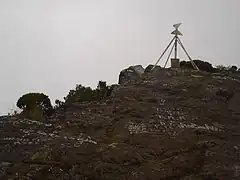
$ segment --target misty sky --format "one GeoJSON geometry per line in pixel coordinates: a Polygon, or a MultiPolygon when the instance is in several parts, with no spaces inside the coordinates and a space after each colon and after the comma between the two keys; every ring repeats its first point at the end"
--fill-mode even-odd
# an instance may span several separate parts
{"type": "MultiPolygon", "coordinates": [[[[106,80],[109,84],[117,83],[119,72],[130,65],[141,64],[145,66],[155,63],[159,56],[172,38],[170,34],[173,29],[172,24],[180,22],[184,23],[180,29],[184,35],[181,39],[192,58],[206,60],[213,64],[234,65],[240,66],[239,57],[239,35],[240,27],[238,19],[240,15],[240,0],[115,0],[0,0],[0,81],[1,85],[0,104],[0,114],[9,112],[21,95],[28,92],[43,92],[49,95],[52,101],[63,98],[71,88],[75,88],[75,84],[82,84],[87,86],[96,87],[98,80],[106,80]]],[[[180,53],[180,58],[187,59],[184,54],[180,53]]],[[[163,59],[159,65],[165,64],[163,59]]]]}

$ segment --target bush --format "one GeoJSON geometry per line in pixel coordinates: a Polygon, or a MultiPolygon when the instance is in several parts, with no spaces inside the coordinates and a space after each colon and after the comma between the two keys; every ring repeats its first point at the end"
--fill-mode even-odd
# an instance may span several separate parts
{"type": "Polygon", "coordinates": [[[238,70],[237,66],[231,66],[230,71],[235,72],[238,70]]]}
{"type": "Polygon", "coordinates": [[[89,87],[85,87],[81,85],[76,85],[76,86],[75,90],[70,90],[68,94],[64,99],[65,99],[65,103],[82,102],[84,102],[93,101],[97,99],[96,95],[93,90],[89,87]]]}
{"type": "Polygon", "coordinates": [[[102,99],[106,98],[110,96],[115,86],[116,85],[107,86],[106,82],[104,81],[99,81],[98,85],[96,89],[92,89],[89,87],[85,87],[81,85],[76,85],[76,87],[74,90],[70,90],[68,94],[64,99],[65,99],[65,103],[83,102],[87,102],[98,101],[102,99]]]}
{"type": "Polygon", "coordinates": [[[191,63],[186,61],[181,61],[180,63],[180,67],[184,68],[188,68],[193,69],[193,67],[191,63]]]}
{"type": "MultiPolygon", "coordinates": [[[[212,64],[209,63],[201,60],[193,60],[193,61],[199,69],[206,72],[209,72],[213,73],[217,71],[215,70],[217,69],[213,68],[212,64]]],[[[191,63],[190,61],[181,61],[180,63],[180,67],[192,69],[194,68],[191,63]]]]}
{"type": "Polygon", "coordinates": [[[216,65],[217,72],[218,71],[223,71],[227,69],[225,66],[221,65],[216,65]]]}
{"type": "Polygon", "coordinates": [[[16,105],[17,105],[17,107],[21,109],[26,112],[26,111],[30,112],[36,111],[36,109],[40,109],[44,114],[48,116],[51,115],[51,114],[53,110],[53,106],[52,108],[51,102],[48,96],[42,93],[28,93],[26,94],[25,94],[19,98],[16,105]]]}
{"type": "Polygon", "coordinates": [[[64,104],[64,102],[57,99],[55,101],[55,108],[54,106],[55,110],[57,108],[61,108],[64,104]]]}

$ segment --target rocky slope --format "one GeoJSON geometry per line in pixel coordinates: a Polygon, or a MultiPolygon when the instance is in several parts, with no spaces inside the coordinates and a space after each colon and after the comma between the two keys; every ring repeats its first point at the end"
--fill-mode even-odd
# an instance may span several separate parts
{"type": "Polygon", "coordinates": [[[116,88],[110,99],[86,104],[73,104],[60,110],[47,122],[39,122],[27,119],[21,120],[16,117],[11,117],[8,122],[4,122],[4,127],[0,134],[0,179],[78,179],[82,180],[133,179],[139,180],[152,179],[178,179],[187,180],[194,179],[198,180],[205,179],[240,179],[240,85],[240,77],[224,76],[220,74],[210,74],[191,71],[161,69],[151,74],[147,73],[142,74],[141,78],[132,80],[116,88]]]}

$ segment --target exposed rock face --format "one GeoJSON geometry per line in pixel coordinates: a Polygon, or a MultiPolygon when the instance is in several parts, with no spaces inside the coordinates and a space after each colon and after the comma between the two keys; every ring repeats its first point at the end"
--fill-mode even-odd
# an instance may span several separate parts
{"type": "Polygon", "coordinates": [[[123,84],[127,83],[132,80],[135,80],[140,79],[141,76],[144,72],[144,68],[140,65],[134,65],[136,66],[131,66],[128,68],[121,71],[119,75],[119,80],[118,84],[123,84]]]}
{"type": "MultiPolygon", "coordinates": [[[[146,67],[144,72],[147,73],[151,72],[153,67],[155,66],[153,65],[149,64],[151,65],[149,65],[146,67]]],[[[160,66],[156,66],[153,71],[153,72],[157,70],[160,70],[162,68],[160,66]]]]}
{"type": "Polygon", "coordinates": [[[158,179],[194,180],[215,179],[224,180],[228,179],[235,180],[240,179],[240,110],[239,101],[233,101],[240,98],[240,79],[216,74],[199,73],[195,71],[177,71],[164,69],[154,73],[144,73],[137,81],[117,87],[112,97],[107,100],[94,103],[69,105],[63,110],[58,109],[58,114],[47,123],[33,121],[29,119],[21,120],[13,118],[5,125],[4,130],[0,132],[0,179],[80,179],[91,180],[96,179],[109,180],[128,179],[133,180],[158,179]]]}

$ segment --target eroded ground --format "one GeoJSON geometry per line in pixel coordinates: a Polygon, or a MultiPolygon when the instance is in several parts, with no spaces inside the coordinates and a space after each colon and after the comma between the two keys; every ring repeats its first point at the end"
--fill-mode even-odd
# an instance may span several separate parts
{"type": "Polygon", "coordinates": [[[227,78],[218,74],[213,75],[196,73],[174,74],[164,72],[153,76],[147,75],[141,80],[120,86],[108,100],[86,104],[75,104],[67,106],[65,110],[60,108],[56,115],[47,122],[39,122],[27,119],[21,120],[16,117],[11,117],[9,121],[2,124],[3,128],[0,132],[0,179],[78,179],[83,180],[106,179],[134,179],[138,180],[145,179],[172,179],[195,180],[207,179],[211,180],[218,179],[240,179],[240,128],[239,124],[240,116],[240,80],[231,76],[227,78]]]}

